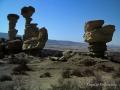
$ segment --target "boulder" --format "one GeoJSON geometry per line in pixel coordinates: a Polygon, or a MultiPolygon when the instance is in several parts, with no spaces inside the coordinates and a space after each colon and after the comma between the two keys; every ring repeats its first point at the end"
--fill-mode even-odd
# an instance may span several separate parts
{"type": "Polygon", "coordinates": [[[7,43],[8,45],[7,49],[13,51],[18,51],[22,50],[22,41],[18,39],[16,40],[7,41],[9,42],[7,43]]]}

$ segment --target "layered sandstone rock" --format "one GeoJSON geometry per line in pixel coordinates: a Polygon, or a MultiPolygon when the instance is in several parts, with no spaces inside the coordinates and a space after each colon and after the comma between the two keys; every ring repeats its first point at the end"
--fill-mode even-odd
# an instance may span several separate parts
{"type": "Polygon", "coordinates": [[[18,51],[22,49],[22,40],[17,38],[16,36],[18,31],[19,30],[15,29],[16,24],[19,18],[19,16],[15,14],[8,14],[7,19],[8,17],[9,23],[9,32],[8,30],[9,39],[7,43],[7,48],[5,49],[7,49],[11,52],[18,51]]]}
{"type": "Polygon", "coordinates": [[[36,48],[40,49],[40,50],[44,48],[46,41],[47,43],[48,37],[47,29],[43,28],[41,28],[37,33],[37,35],[28,39],[29,40],[25,40],[23,44],[23,50],[36,49],[36,48]]]}
{"type": "Polygon", "coordinates": [[[23,17],[24,17],[26,21],[25,28],[25,32],[23,38],[24,40],[22,49],[24,50],[39,49],[40,49],[40,50],[44,48],[45,44],[48,39],[48,36],[47,29],[43,27],[43,28],[40,29],[38,28],[36,23],[31,23],[32,19],[31,17],[35,11],[35,9],[31,6],[27,7],[23,7],[21,10],[21,15],[23,15],[23,17]]]}
{"type": "Polygon", "coordinates": [[[88,48],[90,52],[91,55],[99,57],[104,57],[105,53],[105,52],[107,49],[106,43],[112,41],[113,34],[115,30],[115,26],[113,25],[107,25],[103,26],[104,22],[104,20],[95,20],[91,21],[88,21],[85,25],[85,32],[84,37],[85,41],[89,43],[89,47],[88,48]]]}

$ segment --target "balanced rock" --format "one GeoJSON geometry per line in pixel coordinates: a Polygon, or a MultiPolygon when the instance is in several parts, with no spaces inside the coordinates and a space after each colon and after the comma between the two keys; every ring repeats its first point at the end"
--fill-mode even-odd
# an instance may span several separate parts
{"type": "Polygon", "coordinates": [[[85,41],[89,43],[89,47],[88,48],[90,52],[91,55],[99,57],[104,57],[105,53],[105,52],[107,49],[106,43],[112,41],[113,34],[115,30],[115,26],[113,25],[107,25],[103,26],[104,22],[104,20],[95,20],[91,21],[88,21],[85,25],[85,32],[84,37],[85,41]]]}
{"type": "Polygon", "coordinates": [[[32,16],[35,11],[35,8],[31,6],[27,6],[29,7],[23,7],[21,10],[21,14],[26,20],[26,22],[25,27],[29,26],[29,25],[32,20],[31,16],[32,16]]]}

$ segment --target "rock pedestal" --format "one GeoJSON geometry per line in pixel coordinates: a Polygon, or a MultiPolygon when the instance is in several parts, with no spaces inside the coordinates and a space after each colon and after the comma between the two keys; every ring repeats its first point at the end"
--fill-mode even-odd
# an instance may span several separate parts
{"type": "Polygon", "coordinates": [[[42,28],[40,29],[38,28],[36,23],[31,23],[32,19],[31,17],[35,11],[35,9],[31,6],[27,6],[29,7],[23,7],[21,10],[21,15],[25,18],[26,22],[25,27],[25,32],[23,38],[24,40],[22,49],[25,50],[29,50],[30,51],[34,49],[35,51],[38,50],[38,51],[44,48],[45,44],[48,39],[48,35],[47,30],[46,28],[42,28]]]}
{"type": "Polygon", "coordinates": [[[93,56],[100,57],[104,57],[105,53],[105,52],[107,49],[106,43],[100,42],[97,42],[93,43],[89,43],[88,51],[89,50],[90,51],[90,55],[93,56]]]}
{"type": "Polygon", "coordinates": [[[89,43],[89,47],[88,48],[90,52],[91,57],[92,56],[99,57],[104,57],[105,55],[105,51],[107,50],[107,46],[106,43],[112,41],[112,37],[115,30],[115,26],[113,25],[107,25],[103,26],[104,22],[104,20],[95,20],[91,21],[88,21],[85,25],[85,32],[84,37],[85,41],[89,43]]]}
{"type": "Polygon", "coordinates": [[[16,52],[18,52],[22,50],[22,40],[17,38],[16,35],[18,31],[18,30],[15,29],[16,24],[19,18],[19,16],[15,14],[8,14],[7,18],[9,21],[9,32],[8,30],[9,39],[7,43],[7,48],[5,49],[7,49],[9,53],[16,52]]]}
{"type": "Polygon", "coordinates": [[[9,37],[9,40],[14,40],[16,37],[16,33],[17,35],[18,30],[15,29],[16,24],[18,19],[19,19],[19,16],[15,14],[8,14],[7,19],[8,17],[9,23],[9,29],[8,33],[9,37]]]}
{"type": "Polygon", "coordinates": [[[24,40],[28,39],[27,35],[28,33],[27,34],[28,30],[30,31],[29,28],[30,30],[32,18],[31,17],[35,11],[35,8],[31,7],[33,6],[29,6],[27,7],[23,7],[21,10],[21,14],[25,19],[26,23],[25,21],[25,29],[24,33],[25,33],[23,37],[24,40]]]}

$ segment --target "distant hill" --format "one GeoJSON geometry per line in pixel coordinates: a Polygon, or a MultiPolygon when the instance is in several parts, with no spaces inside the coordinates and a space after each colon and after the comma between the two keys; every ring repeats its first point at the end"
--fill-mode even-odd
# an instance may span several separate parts
{"type": "MultiPolygon", "coordinates": [[[[79,51],[84,52],[88,51],[87,46],[88,48],[88,44],[87,43],[75,42],[71,41],[57,40],[51,40],[49,39],[46,44],[45,48],[50,49],[64,50],[68,49],[72,50],[76,50],[79,51]]],[[[120,46],[108,45],[108,50],[111,51],[115,51],[113,52],[119,51],[120,53],[120,46]]],[[[6,33],[0,33],[0,38],[3,37],[4,38],[8,38],[8,34],[6,33]]]]}
{"type": "Polygon", "coordinates": [[[8,38],[8,34],[6,33],[1,33],[0,31],[0,38],[8,38]]]}

